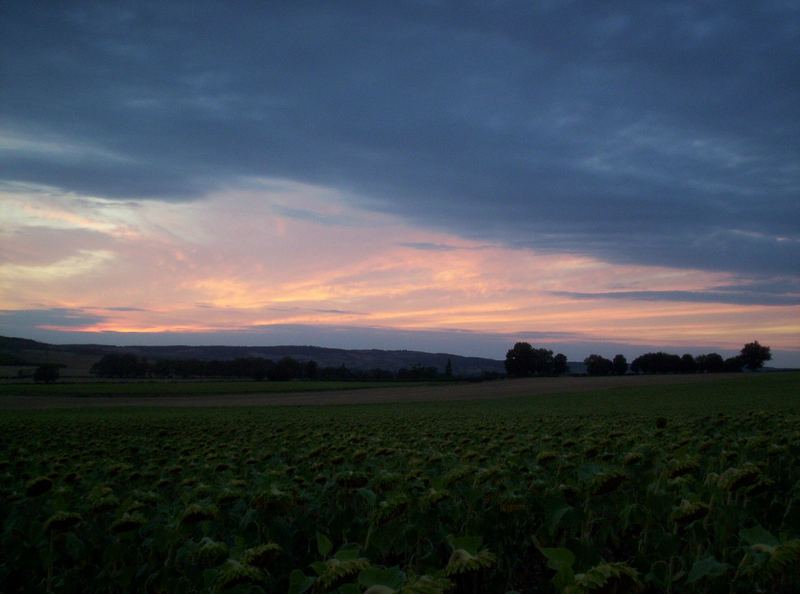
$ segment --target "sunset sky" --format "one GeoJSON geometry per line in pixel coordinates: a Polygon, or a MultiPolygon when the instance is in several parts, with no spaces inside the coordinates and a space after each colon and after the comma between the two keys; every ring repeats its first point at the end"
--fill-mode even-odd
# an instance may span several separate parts
{"type": "Polygon", "coordinates": [[[754,339],[773,347],[773,365],[800,366],[800,5],[792,2],[439,2],[43,3],[11,0],[0,5],[0,334],[62,343],[153,344],[307,344],[353,348],[408,348],[501,358],[516,340],[525,340],[582,359],[590,353],[638,355],[646,350],[732,353],[754,339]]]}

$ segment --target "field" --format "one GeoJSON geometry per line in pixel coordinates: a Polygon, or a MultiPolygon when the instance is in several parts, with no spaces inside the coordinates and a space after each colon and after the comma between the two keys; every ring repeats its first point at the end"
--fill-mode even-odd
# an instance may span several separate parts
{"type": "MultiPolygon", "coordinates": [[[[800,374],[764,374],[673,384],[668,381],[579,392],[484,400],[329,406],[199,408],[95,408],[41,411],[4,411],[0,419],[0,522],[0,592],[324,592],[384,594],[583,592],[800,592],[800,374]]],[[[468,387],[490,391],[492,383],[468,387]]]]}
{"type": "MultiPolygon", "coordinates": [[[[724,375],[693,375],[685,375],[533,378],[490,382],[383,382],[315,381],[271,382],[239,381],[167,381],[61,382],[53,384],[17,383],[0,383],[0,409],[116,407],[189,407],[317,405],[375,403],[491,400],[552,394],[573,393],[620,387],[651,387],[682,384],[719,384],[724,375]]],[[[734,375],[738,381],[746,381],[746,376],[734,375]]]]}
{"type": "MultiPolygon", "coordinates": [[[[193,381],[142,380],[138,381],[95,381],[59,382],[51,384],[37,383],[0,383],[0,395],[31,396],[65,396],[84,397],[89,396],[112,397],[125,396],[148,397],[175,396],[212,396],[242,394],[263,394],[365,389],[399,386],[397,382],[363,381],[294,381],[278,382],[256,381],[223,381],[201,380],[193,381]]],[[[420,385],[420,382],[409,382],[400,386],[420,385]]]]}

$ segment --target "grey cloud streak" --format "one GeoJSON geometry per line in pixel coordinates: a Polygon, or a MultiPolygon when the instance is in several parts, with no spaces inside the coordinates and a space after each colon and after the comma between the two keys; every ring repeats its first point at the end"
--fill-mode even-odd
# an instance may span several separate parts
{"type": "Polygon", "coordinates": [[[734,304],[745,305],[792,306],[800,306],[800,295],[763,293],[755,292],[730,292],[669,290],[665,291],[648,291],[622,291],[589,293],[581,292],[555,292],[551,294],[582,300],[621,300],[644,301],[663,301],[734,304]]]}
{"type": "MultiPolygon", "coordinates": [[[[507,2],[496,8],[480,4],[256,3],[235,6],[206,3],[6,3],[0,11],[0,118],[13,137],[40,139],[44,146],[21,143],[0,151],[0,179],[50,184],[73,191],[121,199],[191,200],[250,176],[279,177],[336,188],[366,206],[479,240],[592,255],[614,261],[731,271],[744,275],[800,276],[800,9],[785,2],[707,2],[543,4],[507,2]],[[83,149],[53,150],[61,144],[83,149]]],[[[299,206],[285,214],[309,216],[299,206]]]]}

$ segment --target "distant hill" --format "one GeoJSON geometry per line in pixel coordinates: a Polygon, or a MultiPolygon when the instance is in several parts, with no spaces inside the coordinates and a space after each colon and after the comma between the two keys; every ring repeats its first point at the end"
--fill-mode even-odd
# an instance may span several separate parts
{"type": "Polygon", "coordinates": [[[132,353],[150,360],[172,359],[228,360],[244,357],[262,357],[276,361],[284,357],[291,357],[300,361],[314,360],[322,367],[338,367],[342,365],[354,370],[385,369],[395,372],[400,368],[418,365],[434,367],[443,372],[450,359],[455,375],[473,376],[488,372],[505,373],[503,361],[477,357],[468,357],[445,353],[433,353],[405,350],[381,350],[377,349],[359,350],[340,349],[311,346],[187,346],[183,345],[167,346],[114,346],[90,344],[56,345],[18,338],[0,336],[0,354],[29,364],[58,363],[67,366],[61,375],[87,375],[92,365],[104,355],[110,353],[132,353]]]}

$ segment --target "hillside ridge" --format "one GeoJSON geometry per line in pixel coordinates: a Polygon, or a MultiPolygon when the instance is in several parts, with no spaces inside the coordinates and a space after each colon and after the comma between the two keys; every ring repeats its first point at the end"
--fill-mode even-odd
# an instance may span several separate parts
{"type": "Polygon", "coordinates": [[[152,360],[169,359],[228,360],[246,357],[261,357],[277,361],[284,357],[291,357],[300,361],[315,360],[321,367],[338,367],[342,365],[354,370],[385,369],[395,372],[401,368],[417,365],[435,367],[442,372],[450,359],[454,373],[461,375],[479,375],[485,372],[504,372],[504,361],[487,358],[401,349],[392,350],[376,349],[346,349],[305,345],[247,346],[205,345],[201,346],[179,345],[157,346],[122,346],[91,344],[72,344],[56,345],[23,338],[0,336],[0,353],[15,356],[32,364],[47,363],[58,363],[60,358],[82,361],[81,368],[108,353],[130,353],[152,360]]]}

